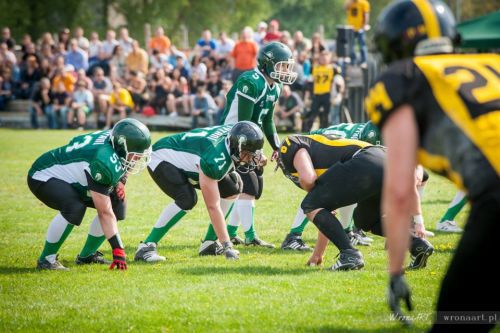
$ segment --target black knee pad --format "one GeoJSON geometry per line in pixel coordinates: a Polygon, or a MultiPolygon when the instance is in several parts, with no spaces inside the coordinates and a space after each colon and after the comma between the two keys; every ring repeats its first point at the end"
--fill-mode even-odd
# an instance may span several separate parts
{"type": "Polygon", "coordinates": [[[256,170],[256,171],[258,186],[258,191],[255,197],[257,201],[260,198],[263,192],[263,168],[260,168],[256,170]]]}
{"type": "Polygon", "coordinates": [[[253,196],[257,198],[262,192],[260,189],[259,182],[259,178],[256,172],[256,170],[254,170],[247,173],[240,173],[243,183],[243,193],[253,196]]]}
{"type": "Polygon", "coordinates": [[[196,192],[193,187],[192,191],[183,191],[183,193],[178,195],[178,196],[175,201],[176,205],[183,210],[190,210],[196,206],[198,198],[196,192]]]}
{"type": "Polygon", "coordinates": [[[81,223],[85,214],[87,208],[85,204],[81,202],[76,201],[72,201],[63,207],[63,208],[60,212],[63,217],[71,224],[77,226],[79,226],[81,223]]]}
{"type": "Polygon", "coordinates": [[[120,221],[125,219],[126,215],[126,200],[122,200],[118,199],[118,198],[114,192],[110,195],[110,197],[113,211],[117,220],[120,221]]]}
{"type": "Polygon", "coordinates": [[[243,182],[240,175],[236,172],[230,172],[221,180],[218,183],[219,190],[221,198],[227,198],[241,193],[243,189],[243,182]]]}

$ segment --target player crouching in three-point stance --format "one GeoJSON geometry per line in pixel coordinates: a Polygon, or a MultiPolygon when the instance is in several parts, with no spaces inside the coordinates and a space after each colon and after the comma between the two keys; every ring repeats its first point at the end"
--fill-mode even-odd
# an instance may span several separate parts
{"type": "Polygon", "coordinates": [[[222,244],[215,241],[204,241],[200,250],[200,255],[207,254],[224,254],[227,259],[239,259],[239,252],[235,250],[227,232],[225,222],[225,216],[231,205],[241,192],[243,187],[240,176],[235,170],[246,172],[254,169],[260,162],[264,140],[264,135],[258,126],[251,122],[243,121],[232,125],[228,125],[197,129],[187,132],[165,137],[154,144],[151,162],[148,167],[149,172],[155,182],[165,194],[175,200],[164,209],[151,232],[139,246],[135,255],[135,261],[158,262],[166,258],[157,254],[157,244],[172,227],[190,210],[197,204],[196,188],[201,190],[216,236],[222,244]]]}
{"type": "MultiPolygon", "coordinates": [[[[377,235],[382,235],[380,205],[383,175],[383,166],[386,153],[383,146],[374,146],[366,142],[321,135],[290,135],[281,143],[279,164],[286,176],[302,189],[309,192],[302,201],[301,208],[320,231],[315,249],[309,263],[320,264],[329,239],[341,251],[338,261],[332,266],[332,270],[355,270],[365,266],[361,252],[354,248],[340,221],[331,212],[339,208],[358,203],[354,213],[354,222],[357,227],[365,231],[370,231],[377,235]]],[[[433,252],[433,246],[424,239],[412,236],[412,260],[409,268],[416,269],[425,267],[428,258],[433,252]]],[[[418,194],[414,189],[414,213],[419,210],[418,194]]]]}
{"type": "Polygon", "coordinates": [[[28,186],[35,196],[46,205],[61,212],[52,221],[49,227],[44,248],[37,265],[38,269],[67,270],[57,259],[57,253],[74,226],[80,225],[88,206],[97,209],[97,216],[92,222],[86,244],[76,260],[76,264],[99,263],[108,263],[97,249],[107,238],[113,250],[113,261],[110,268],[126,269],[125,251],[118,232],[117,221],[125,219],[125,198],[124,185],[127,174],[136,174],[146,167],[151,153],[151,140],[149,131],[145,125],[134,119],[125,119],[118,122],[111,131],[102,131],[76,137],[67,145],[50,151],[42,155],[35,161],[28,174],[28,186]]]}
{"type": "MultiPolygon", "coordinates": [[[[480,317],[486,311],[499,311],[500,304],[499,274],[494,272],[499,253],[497,238],[500,230],[500,56],[492,54],[453,54],[453,41],[456,36],[454,19],[450,9],[441,1],[414,0],[393,2],[380,13],[375,34],[375,42],[389,68],[377,78],[366,99],[366,109],[371,120],[381,128],[384,142],[388,148],[383,193],[384,228],[387,238],[390,280],[388,297],[391,309],[398,316],[402,315],[399,303],[402,299],[411,310],[410,292],[403,276],[404,251],[408,246],[408,218],[411,213],[412,174],[418,160],[424,166],[447,177],[466,191],[471,203],[470,214],[461,239],[443,281],[437,305],[437,317],[431,332],[444,332],[465,331],[461,325],[444,325],[446,315],[450,312],[480,317]]],[[[494,323],[470,325],[465,330],[469,332],[484,332],[493,328],[494,323]]]]}

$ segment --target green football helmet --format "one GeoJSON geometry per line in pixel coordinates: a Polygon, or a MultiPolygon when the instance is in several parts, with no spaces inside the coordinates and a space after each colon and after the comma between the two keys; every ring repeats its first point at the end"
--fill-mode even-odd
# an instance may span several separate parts
{"type": "Polygon", "coordinates": [[[262,154],[262,150],[264,143],[264,135],[262,131],[255,123],[248,121],[240,121],[233,126],[229,134],[228,138],[231,156],[231,158],[237,170],[241,173],[247,173],[255,169],[260,161],[262,154]],[[241,162],[241,151],[251,155],[251,160],[247,162],[241,162]]]}
{"type": "Polygon", "coordinates": [[[284,44],[279,42],[270,42],[262,47],[259,51],[257,59],[258,67],[259,70],[275,81],[285,84],[291,84],[297,79],[297,73],[294,72],[294,68],[295,62],[290,48],[284,44]]]}
{"type": "Polygon", "coordinates": [[[119,157],[122,165],[128,174],[137,174],[145,168],[149,162],[151,157],[151,136],[147,127],[137,119],[127,118],[117,122],[111,131],[110,137],[112,146],[119,157]]]}

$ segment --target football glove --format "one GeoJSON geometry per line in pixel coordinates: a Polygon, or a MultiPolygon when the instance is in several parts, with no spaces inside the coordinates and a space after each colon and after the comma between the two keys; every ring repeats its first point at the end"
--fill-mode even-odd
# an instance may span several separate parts
{"type": "Polygon", "coordinates": [[[413,310],[411,299],[411,293],[402,273],[399,274],[391,275],[389,284],[388,293],[388,300],[389,306],[392,312],[398,320],[402,322],[406,326],[411,325],[411,322],[407,315],[404,315],[401,309],[400,304],[400,300],[404,301],[409,312],[413,310]]]}
{"type": "Polygon", "coordinates": [[[119,270],[126,270],[127,268],[126,259],[126,255],[124,249],[120,248],[114,248],[112,252],[113,254],[113,261],[109,268],[111,270],[115,268],[115,267],[119,270]]]}

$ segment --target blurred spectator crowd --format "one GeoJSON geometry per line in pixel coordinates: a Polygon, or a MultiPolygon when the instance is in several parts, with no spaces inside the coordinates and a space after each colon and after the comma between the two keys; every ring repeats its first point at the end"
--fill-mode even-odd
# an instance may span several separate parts
{"type": "Polygon", "coordinates": [[[272,20],[269,24],[261,21],[255,31],[250,27],[246,27],[240,32],[238,41],[232,40],[226,32],[222,32],[215,38],[208,29],[204,31],[194,47],[188,50],[178,50],[161,27],[157,27],[145,47],[129,35],[127,28],[122,28],[117,32],[109,29],[103,39],[95,32],[86,33],[80,26],[73,31],[65,28],[56,35],[46,31],[37,41],[26,33],[19,43],[12,38],[9,27],[3,27],[0,42],[0,110],[6,110],[10,101],[17,99],[31,100],[29,111],[32,127],[39,128],[39,117],[46,116],[48,128],[109,128],[117,117],[122,118],[135,113],[140,113],[146,116],[165,115],[172,117],[192,116],[192,127],[197,127],[201,117],[208,126],[217,124],[225,103],[225,96],[239,75],[243,72],[255,68],[259,46],[272,41],[280,41],[292,49],[296,62],[295,71],[299,74],[296,81],[291,87],[285,87],[275,110],[277,120],[290,130],[308,130],[312,124],[311,116],[319,116],[322,126],[337,121],[344,85],[335,54],[329,51],[320,34],[316,33],[309,39],[304,37],[301,31],[294,32],[280,31],[278,21],[272,20]]]}

